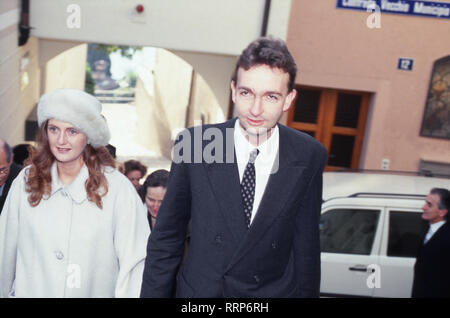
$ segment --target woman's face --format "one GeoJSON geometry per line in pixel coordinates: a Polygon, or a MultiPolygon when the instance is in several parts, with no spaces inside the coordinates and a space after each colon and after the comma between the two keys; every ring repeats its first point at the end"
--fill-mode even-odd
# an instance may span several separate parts
{"type": "Polygon", "coordinates": [[[127,177],[131,182],[136,189],[138,189],[140,185],[139,182],[139,181],[142,177],[142,175],[140,171],[138,170],[130,170],[126,175],[127,177]]]}
{"type": "Polygon", "coordinates": [[[75,128],[72,124],[54,119],[50,119],[47,126],[47,134],[51,152],[59,163],[71,163],[82,160],[82,154],[87,143],[86,135],[75,128]]]}

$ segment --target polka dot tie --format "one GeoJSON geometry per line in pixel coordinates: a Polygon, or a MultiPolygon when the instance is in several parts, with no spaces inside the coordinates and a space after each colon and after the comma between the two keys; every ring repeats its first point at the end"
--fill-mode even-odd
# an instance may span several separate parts
{"type": "Polygon", "coordinates": [[[256,180],[255,171],[255,167],[254,163],[256,158],[259,153],[259,149],[254,149],[250,154],[249,161],[245,169],[243,177],[241,184],[241,194],[243,202],[244,212],[246,219],[247,227],[250,227],[251,213],[252,213],[255,191],[256,180]]]}

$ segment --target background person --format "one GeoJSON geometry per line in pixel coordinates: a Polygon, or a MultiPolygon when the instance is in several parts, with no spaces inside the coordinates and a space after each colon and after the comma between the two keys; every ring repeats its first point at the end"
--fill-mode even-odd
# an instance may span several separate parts
{"type": "MultiPolygon", "coordinates": [[[[169,176],[169,172],[165,169],[161,169],[154,172],[149,175],[141,188],[141,197],[146,206],[148,213],[147,217],[148,217],[149,224],[151,231],[153,231],[156,221],[159,209],[162,203],[167,190],[167,185],[169,176]]],[[[183,255],[183,260],[185,256],[189,247],[190,233],[190,224],[188,224],[188,228],[186,236],[185,245],[185,249],[183,255]]]]}
{"type": "Polygon", "coordinates": [[[116,147],[110,144],[109,144],[105,146],[109,152],[113,159],[116,159],[116,147]]]}
{"type": "Polygon", "coordinates": [[[109,130],[101,113],[101,104],[93,96],[76,89],[59,89],[41,97],[38,106],[38,123],[40,127],[36,150],[32,150],[31,165],[20,173],[11,186],[0,221],[0,297],[137,297],[139,294],[145,257],[145,245],[149,232],[145,217],[145,210],[135,190],[125,176],[114,169],[114,161],[105,147],[110,137],[109,130]]]}
{"type": "Polygon", "coordinates": [[[422,208],[423,211],[422,218],[430,223],[430,227],[423,240],[424,244],[420,248],[416,261],[414,269],[414,278],[412,292],[412,298],[450,298],[450,225],[448,221],[448,214],[450,207],[450,191],[442,188],[433,188],[428,195],[422,208]]]}
{"type": "Polygon", "coordinates": [[[167,185],[169,173],[166,169],[161,169],[153,172],[147,177],[143,185],[140,190],[141,194],[141,198],[145,204],[148,212],[147,216],[149,221],[150,227],[152,231],[156,221],[157,215],[161,204],[164,198],[167,189],[167,185]]]}
{"type": "Polygon", "coordinates": [[[16,164],[23,167],[28,165],[29,163],[27,159],[29,158],[29,150],[28,150],[31,145],[27,144],[19,144],[13,147],[13,152],[14,156],[13,159],[16,164]]]}
{"type": "Polygon", "coordinates": [[[195,297],[204,298],[227,297],[249,298],[262,297],[319,297],[320,273],[319,220],[322,200],[322,174],[326,159],[326,150],[320,143],[310,136],[277,123],[284,112],[288,111],[296,96],[294,86],[297,67],[284,42],[269,38],[260,38],[249,45],[239,58],[231,85],[232,98],[238,117],[221,124],[191,128],[180,133],[177,139],[166,195],[159,211],[156,225],[149,239],[141,297],[195,297]],[[200,150],[196,145],[194,129],[217,133],[223,138],[214,139],[214,148],[208,138],[202,141],[200,150]],[[182,259],[188,221],[192,222],[189,249],[180,269],[178,267],[182,259]],[[206,151],[222,146],[220,150],[216,149],[216,160],[211,162],[204,157],[206,151]],[[238,162],[228,162],[228,158],[234,158],[234,151],[238,162]],[[182,147],[183,156],[175,151],[182,147]]]}
{"type": "Polygon", "coordinates": [[[146,175],[147,171],[147,167],[140,162],[136,160],[129,160],[125,162],[124,163],[124,169],[125,169],[124,173],[126,176],[131,182],[136,189],[137,190],[139,190],[140,186],[140,179],[141,179],[146,175]]]}
{"type": "Polygon", "coordinates": [[[10,188],[13,181],[19,173],[22,167],[14,162],[14,157],[13,152],[11,148],[8,143],[0,138],[0,215],[1,213],[10,188]]]}

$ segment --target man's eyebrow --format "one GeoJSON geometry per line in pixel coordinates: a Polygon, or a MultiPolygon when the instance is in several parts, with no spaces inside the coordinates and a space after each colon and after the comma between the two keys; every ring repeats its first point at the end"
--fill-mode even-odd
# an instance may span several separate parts
{"type": "Polygon", "coordinates": [[[282,93],[281,92],[275,91],[269,91],[267,92],[266,93],[266,94],[275,95],[280,95],[281,97],[282,93]]]}
{"type": "Polygon", "coordinates": [[[238,86],[237,89],[251,91],[253,90],[245,86],[238,86]]]}
{"type": "MultiPolygon", "coordinates": [[[[277,95],[281,96],[282,94],[281,92],[277,91],[267,91],[263,93],[266,95],[277,95]]],[[[238,86],[237,89],[240,90],[246,90],[252,92],[254,91],[252,89],[245,86],[238,86]]]]}

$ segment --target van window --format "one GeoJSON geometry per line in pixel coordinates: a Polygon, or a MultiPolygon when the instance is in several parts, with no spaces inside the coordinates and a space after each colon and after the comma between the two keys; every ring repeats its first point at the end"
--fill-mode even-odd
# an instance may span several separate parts
{"type": "Polygon", "coordinates": [[[321,215],[320,226],[320,233],[321,251],[331,253],[357,254],[370,255],[378,222],[380,210],[352,209],[335,209],[328,211],[321,215]]]}
{"type": "Polygon", "coordinates": [[[421,218],[421,213],[418,212],[390,211],[389,218],[389,234],[387,255],[395,257],[416,257],[419,248],[422,243],[423,236],[427,228],[427,222],[421,218]]]}

